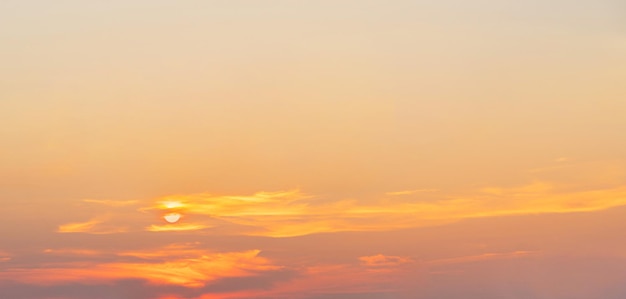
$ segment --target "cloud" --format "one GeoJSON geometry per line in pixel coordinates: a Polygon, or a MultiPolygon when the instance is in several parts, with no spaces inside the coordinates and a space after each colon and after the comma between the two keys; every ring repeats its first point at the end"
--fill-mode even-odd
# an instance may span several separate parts
{"type": "MultiPolygon", "coordinates": [[[[326,298],[339,298],[350,295],[356,296],[361,295],[384,293],[390,296],[399,290],[407,277],[412,277],[411,283],[415,283],[416,273],[416,267],[398,267],[402,265],[411,265],[403,260],[400,264],[376,267],[364,263],[356,264],[329,264],[309,265],[300,270],[300,274],[287,282],[277,283],[274,288],[265,292],[260,292],[253,296],[235,296],[231,298],[301,298],[303,294],[308,294],[306,298],[318,296],[326,298]]],[[[394,256],[389,258],[394,261],[394,256]]]]}
{"type": "Polygon", "coordinates": [[[86,222],[74,223],[70,223],[59,226],[58,231],[58,232],[65,233],[85,232],[89,232],[98,224],[102,223],[103,221],[95,219],[93,219],[86,222]]]}
{"type": "Polygon", "coordinates": [[[85,249],[69,249],[65,248],[67,249],[45,249],[43,252],[47,254],[56,255],[62,255],[75,257],[78,256],[99,256],[105,254],[102,252],[97,250],[85,249]]]}
{"type": "Polygon", "coordinates": [[[194,247],[200,243],[183,243],[181,244],[171,244],[160,248],[149,250],[127,251],[123,251],[116,254],[119,256],[131,256],[140,258],[145,259],[153,260],[165,258],[177,258],[194,256],[203,255],[207,251],[194,247]]]}
{"type": "Polygon", "coordinates": [[[535,256],[540,253],[536,251],[513,251],[515,252],[497,253],[488,253],[477,255],[466,256],[450,258],[432,260],[427,262],[427,264],[434,265],[441,265],[456,264],[477,262],[489,260],[509,259],[518,258],[522,258],[531,256],[535,256]]]}
{"type": "MultiPolygon", "coordinates": [[[[545,182],[534,182],[527,185],[509,188],[494,187],[477,189],[468,194],[450,195],[446,198],[428,202],[403,202],[381,201],[376,203],[362,204],[355,200],[345,200],[334,202],[325,202],[296,190],[277,192],[261,192],[247,196],[215,196],[207,194],[200,194],[172,196],[159,200],[153,205],[142,210],[146,211],[156,210],[165,213],[174,210],[183,214],[196,215],[197,225],[214,226],[219,221],[221,226],[231,226],[234,234],[276,237],[287,237],[329,232],[350,231],[382,231],[442,224],[472,218],[527,214],[585,212],[601,210],[626,204],[626,187],[570,192],[559,190],[552,184],[545,182]],[[170,208],[163,202],[176,203],[174,208],[170,208]]],[[[149,230],[160,231],[161,226],[151,226],[149,230]]]]}
{"type": "Polygon", "coordinates": [[[106,225],[101,225],[105,223],[105,219],[101,218],[95,218],[85,222],[80,222],[64,224],[58,227],[57,232],[62,233],[79,233],[102,234],[109,234],[127,232],[129,228],[125,227],[117,227],[106,225]]]}
{"type": "Polygon", "coordinates": [[[513,252],[503,252],[501,258],[492,263],[480,262],[461,263],[458,272],[439,273],[430,276],[427,268],[420,271],[419,264],[392,272],[369,272],[367,266],[362,264],[323,265],[304,267],[299,274],[283,270],[258,272],[254,276],[222,278],[208,283],[203,287],[187,287],[179,285],[146,283],[143,279],[128,279],[108,281],[75,281],[52,285],[26,284],[0,278],[0,289],[4,298],[21,299],[58,298],[87,299],[129,298],[138,299],[221,299],[250,298],[269,299],[286,298],[400,298],[404,299],[459,298],[487,299],[508,298],[598,298],[617,299],[624,298],[623,278],[625,274],[624,259],[598,259],[597,255],[584,258],[543,255],[527,260],[514,257],[513,252]]]}
{"type": "Polygon", "coordinates": [[[411,259],[406,257],[394,256],[387,256],[380,254],[376,255],[370,256],[363,256],[358,258],[365,266],[372,267],[393,267],[398,266],[404,264],[411,263],[414,261],[411,259]]]}
{"type": "Polygon", "coordinates": [[[200,224],[194,224],[188,223],[190,224],[179,224],[157,225],[152,225],[146,228],[147,231],[156,232],[161,232],[182,231],[189,231],[200,230],[211,227],[206,225],[200,224]]]}
{"type": "MultiPolygon", "coordinates": [[[[250,250],[246,251],[217,253],[191,247],[187,245],[179,245],[153,250],[122,252],[116,254],[121,257],[127,256],[138,258],[139,261],[132,262],[70,263],[38,268],[9,268],[0,272],[0,280],[5,280],[23,283],[53,285],[76,282],[102,282],[129,279],[139,279],[147,281],[153,284],[163,284],[176,285],[191,288],[203,287],[208,283],[222,278],[254,276],[262,272],[279,270],[283,267],[274,265],[267,259],[259,256],[260,250],[250,250]]],[[[63,251],[68,253],[73,251],[63,251]]]]}
{"type": "MultiPolygon", "coordinates": [[[[107,211],[109,215],[115,215],[115,222],[109,216],[97,217],[85,222],[74,222],[59,226],[58,232],[102,234],[132,231],[169,232],[201,231],[205,234],[219,234],[276,237],[290,237],[321,233],[349,231],[384,231],[447,224],[465,219],[530,214],[588,212],[626,205],[626,186],[580,190],[568,190],[548,181],[537,181],[514,187],[486,187],[453,194],[439,194],[431,200],[410,200],[396,201],[389,199],[365,202],[352,199],[331,201],[295,190],[272,192],[259,192],[248,195],[215,195],[204,193],[184,195],[174,195],[148,201],[143,201],[132,210],[127,205],[121,212],[119,206],[109,204],[114,211],[107,211]],[[169,213],[177,213],[183,216],[179,222],[172,224],[165,224],[161,216],[169,213]],[[157,218],[160,222],[154,223],[157,218]]],[[[398,194],[407,194],[418,190],[394,192],[398,194]]]]}

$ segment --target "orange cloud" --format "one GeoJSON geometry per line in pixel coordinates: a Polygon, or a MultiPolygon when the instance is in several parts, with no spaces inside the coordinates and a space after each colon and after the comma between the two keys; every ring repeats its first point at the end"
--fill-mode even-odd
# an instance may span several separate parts
{"type": "Polygon", "coordinates": [[[75,281],[107,281],[123,279],[143,279],[155,284],[171,284],[189,287],[202,287],[207,283],[221,278],[253,276],[260,272],[278,270],[282,267],[273,265],[265,258],[259,256],[260,250],[252,250],[240,252],[215,253],[183,246],[172,246],[152,251],[125,252],[117,255],[124,256],[133,256],[142,258],[146,262],[128,263],[73,264],[63,266],[32,269],[6,269],[0,273],[0,279],[39,284],[52,284],[75,281]]]}

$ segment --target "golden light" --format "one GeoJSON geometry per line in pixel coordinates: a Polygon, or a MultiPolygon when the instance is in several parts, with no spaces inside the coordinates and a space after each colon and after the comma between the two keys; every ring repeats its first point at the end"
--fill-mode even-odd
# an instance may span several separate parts
{"type": "Polygon", "coordinates": [[[168,213],[170,214],[166,214],[164,217],[165,220],[170,223],[175,223],[179,221],[181,217],[181,214],[177,213],[168,213]]]}
{"type": "Polygon", "coordinates": [[[163,204],[163,206],[168,209],[180,208],[184,206],[183,205],[181,202],[177,201],[165,201],[161,203],[163,204]]]}

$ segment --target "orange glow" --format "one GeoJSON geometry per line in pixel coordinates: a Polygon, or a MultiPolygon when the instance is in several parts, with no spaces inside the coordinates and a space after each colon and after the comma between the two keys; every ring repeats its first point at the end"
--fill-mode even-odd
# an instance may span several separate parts
{"type": "Polygon", "coordinates": [[[175,200],[165,200],[159,202],[159,206],[162,208],[171,210],[172,209],[180,209],[186,206],[182,202],[175,200]]]}
{"type": "Polygon", "coordinates": [[[173,246],[154,251],[120,253],[119,256],[136,256],[148,261],[144,263],[107,263],[87,265],[81,265],[35,269],[8,269],[0,273],[1,279],[32,283],[41,283],[50,284],[75,281],[103,281],[119,279],[143,279],[155,284],[171,284],[189,287],[202,287],[208,282],[221,278],[254,276],[258,272],[278,270],[282,268],[272,265],[269,260],[258,256],[260,250],[252,250],[240,252],[214,253],[185,247],[173,246]],[[167,255],[169,261],[161,262],[153,259],[167,255]]]}

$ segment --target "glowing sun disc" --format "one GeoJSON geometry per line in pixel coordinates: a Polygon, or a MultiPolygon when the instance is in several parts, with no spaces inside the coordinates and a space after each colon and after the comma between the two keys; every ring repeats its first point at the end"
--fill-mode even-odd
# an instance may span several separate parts
{"type": "Polygon", "coordinates": [[[178,222],[181,217],[181,215],[177,213],[168,213],[170,214],[166,214],[164,217],[165,220],[170,223],[174,223],[178,222]]]}

